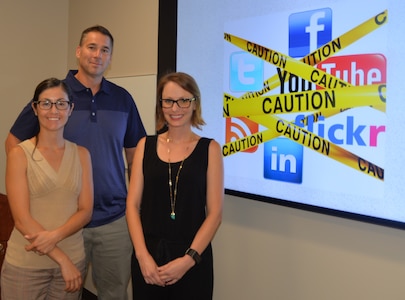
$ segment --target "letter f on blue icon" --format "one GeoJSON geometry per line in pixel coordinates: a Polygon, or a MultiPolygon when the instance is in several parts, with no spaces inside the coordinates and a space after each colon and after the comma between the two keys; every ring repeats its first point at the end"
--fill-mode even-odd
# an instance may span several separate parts
{"type": "Polygon", "coordinates": [[[314,51],[331,40],[332,36],[332,11],[329,7],[315,10],[296,13],[289,15],[289,56],[296,58],[300,58],[305,56],[314,51]]]}

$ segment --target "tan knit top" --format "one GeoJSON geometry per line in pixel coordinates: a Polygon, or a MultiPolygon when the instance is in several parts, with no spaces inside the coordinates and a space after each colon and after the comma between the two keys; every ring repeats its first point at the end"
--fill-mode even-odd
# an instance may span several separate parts
{"type": "MultiPolygon", "coordinates": [[[[81,183],[82,171],[78,152],[76,144],[66,141],[64,153],[59,170],[55,171],[37,149],[32,156],[35,146],[29,139],[19,144],[25,152],[28,163],[27,170],[27,178],[29,187],[30,199],[30,209],[32,217],[40,223],[46,230],[52,230],[64,224],[78,209],[78,198],[81,188],[81,183]]],[[[40,256],[32,252],[28,252],[23,248],[28,242],[15,227],[9,240],[5,259],[9,263],[19,267],[45,269],[59,267],[56,263],[46,255],[40,256]]],[[[84,259],[85,255],[83,241],[82,230],[79,231],[63,240],[56,245],[69,256],[74,264],[84,259]]]]}

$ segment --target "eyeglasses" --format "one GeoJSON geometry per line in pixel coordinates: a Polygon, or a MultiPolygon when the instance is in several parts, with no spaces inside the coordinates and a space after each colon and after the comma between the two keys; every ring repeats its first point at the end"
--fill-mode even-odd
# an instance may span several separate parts
{"type": "Polygon", "coordinates": [[[49,100],[42,100],[34,102],[37,103],[40,109],[46,110],[50,110],[54,104],[58,110],[66,110],[68,109],[70,105],[70,101],[64,100],[57,100],[56,102],[52,102],[49,100]]]}
{"type": "Polygon", "coordinates": [[[176,100],[168,99],[160,99],[161,104],[163,108],[172,108],[175,102],[180,108],[186,108],[190,107],[192,101],[194,101],[197,99],[194,97],[192,98],[184,98],[176,100]]]}

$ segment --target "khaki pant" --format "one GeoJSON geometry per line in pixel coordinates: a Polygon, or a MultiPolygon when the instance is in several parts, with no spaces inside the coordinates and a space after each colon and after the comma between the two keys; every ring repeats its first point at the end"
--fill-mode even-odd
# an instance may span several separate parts
{"type": "Polygon", "coordinates": [[[131,274],[131,258],[133,251],[133,246],[129,234],[125,215],[119,219],[109,224],[91,228],[84,228],[83,233],[87,261],[91,263],[92,271],[92,279],[97,291],[97,296],[99,300],[128,300],[127,290],[131,274]]]}
{"type": "MultiPolygon", "coordinates": [[[[60,268],[50,269],[33,269],[16,267],[4,261],[1,274],[1,298],[9,300],[46,300],[77,300],[81,298],[81,291],[73,293],[68,293],[64,291],[65,287],[65,283],[60,268]]],[[[85,262],[84,260],[75,265],[81,271],[83,279],[85,274],[85,262]]]]}

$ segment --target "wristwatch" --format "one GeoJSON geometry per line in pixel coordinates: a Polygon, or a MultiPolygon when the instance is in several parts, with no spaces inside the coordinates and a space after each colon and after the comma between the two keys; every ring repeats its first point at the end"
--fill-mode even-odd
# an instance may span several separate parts
{"type": "Polygon", "coordinates": [[[200,263],[202,259],[198,252],[191,248],[188,248],[185,253],[186,254],[192,257],[196,264],[199,264],[200,263]]]}

